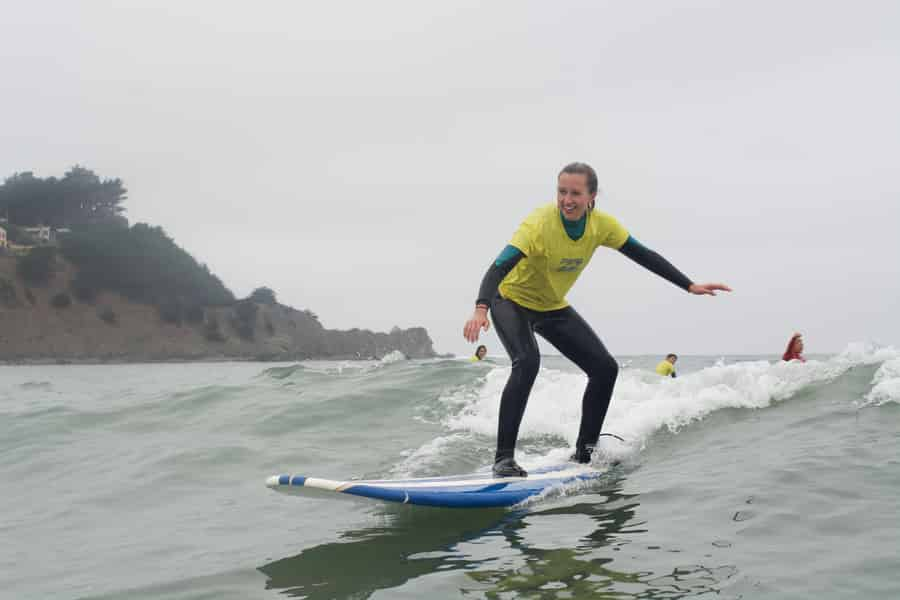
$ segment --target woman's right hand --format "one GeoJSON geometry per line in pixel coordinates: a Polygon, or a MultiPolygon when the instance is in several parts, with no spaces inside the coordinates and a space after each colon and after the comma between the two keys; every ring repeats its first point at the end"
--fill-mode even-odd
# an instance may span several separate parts
{"type": "Polygon", "coordinates": [[[483,306],[477,306],[471,318],[466,323],[464,327],[464,338],[471,343],[477,342],[479,337],[480,330],[488,331],[490,327],[490,323],[487,316],[488,308],[483,306]]]}

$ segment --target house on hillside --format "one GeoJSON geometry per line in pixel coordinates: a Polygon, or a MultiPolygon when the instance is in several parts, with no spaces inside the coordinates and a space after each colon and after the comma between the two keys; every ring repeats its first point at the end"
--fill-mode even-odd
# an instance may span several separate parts
{"type": "Polygon", "coordinates": [[[46,244],[51,242],[51,228],[48,226],[41,226],[43,225],[35,227],[25,227],[22,229],[32,235],[39,243],[46,244]]]}
{"type": "Polygon", "coordinates": [[[9,227],[0,226],[0,249],[7,253],[18,256],[26,255],[34,248],[38,246],[53,245],[57,244],[60,238],[71,233],[71,229],[66,227],[62,228],[54,228],[44,225],[31,227],[18,227],[18,236],[9,237],[9,227]],[[22,238],[23,233],[28,235],[22,238]]]}

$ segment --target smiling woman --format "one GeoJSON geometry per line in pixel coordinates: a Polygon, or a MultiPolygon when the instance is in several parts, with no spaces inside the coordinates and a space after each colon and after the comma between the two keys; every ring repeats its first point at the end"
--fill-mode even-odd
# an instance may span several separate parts
{"type": "Polygon", "coordinates": [[[534,333],[538,333],[587,374],[588,380],[582,403],[582,417],[572,461],[589,463],[601,430],[618,372],[618,365],[594,331],[568,303],[565,296],[598,248],[602,246],[618,250],[634,261],[694,295],[714,295],[718,290],[731,291],[724,283],[696,284],[658,254],[642,245],[612,216],[595,209],[598,181],[596,173],[588,164],[575,162],[565,166],[558,175],[556,203],[539,207],[524,220],[510,242],[489,268],[482,281],[474,313],[464,326],[464,336],[470,342],[477,342],[480,331],[489,329],[488,310],[493,312],[498,334],[512,361],[512,371],[501,398],[497,447],[493,471],[496,476],[528,476],[514,459],[515,444],[528,397],[540,366],[539,350],[534,333]]]}

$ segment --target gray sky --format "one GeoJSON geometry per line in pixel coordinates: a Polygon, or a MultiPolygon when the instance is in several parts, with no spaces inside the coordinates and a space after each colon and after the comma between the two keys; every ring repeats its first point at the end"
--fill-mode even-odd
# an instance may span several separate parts
{"type": "MultiPolygon", "coordinates": [[[[891,1],[599,2],[152,2],[6,2],[0,22],[0,176],[24,170],[59,176],[75,162],[127,183],[129,219],[160,225],[240,296],[263,284],[273,288],[282,302],[315,311],[327,328],[427,327],[439,351],[470,352],[461,332],[486,267],[531,209],[554,198],[555,176],[562,164],[579,159],[597,168],[603,191],[598,205],[697,281],[724,281],[736,288],[732,297],[691,297],[612,251],[600,250],[568,297],[615,353],[780,353],[793,330],[805,333],[808,352],[841,350],[851,340],[900,344],[900,202],[900,35],[900,3],[891,1]]],[[[503,353],[493,330],[485,340],[491,352],[503,353]]]]}

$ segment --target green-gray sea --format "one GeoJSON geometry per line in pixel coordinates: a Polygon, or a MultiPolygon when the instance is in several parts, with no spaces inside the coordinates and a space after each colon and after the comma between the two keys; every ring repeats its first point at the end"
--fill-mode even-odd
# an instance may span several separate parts
{"type": "MultiPolygon", "coordinates": [[[[500,393],[509,370],[508,362],[455,360],[344,362],[0,366],[0,598],[294,598],[325,599],[801,598],[846,599],[900,598],[900,351],[857,344],[838,354],[787,365],[772,357],[682,357],[677,379],[663,379],[651,372],[659,357],[619,357],[623,366],[604,430],[625,437],[627,444],[606,437],[597,464],[622,461],[595,485],[558,493],[511,509],[443,509],[282,495],[265,487],[267,476],[288,472],[340,479],[458,474],[482,469],[491,462],[500,393]]],[[[523,422],[519,457],[524,466],[565,460],[576,435],[584,376],[562,358],[546,356],[523,422]]]]}

